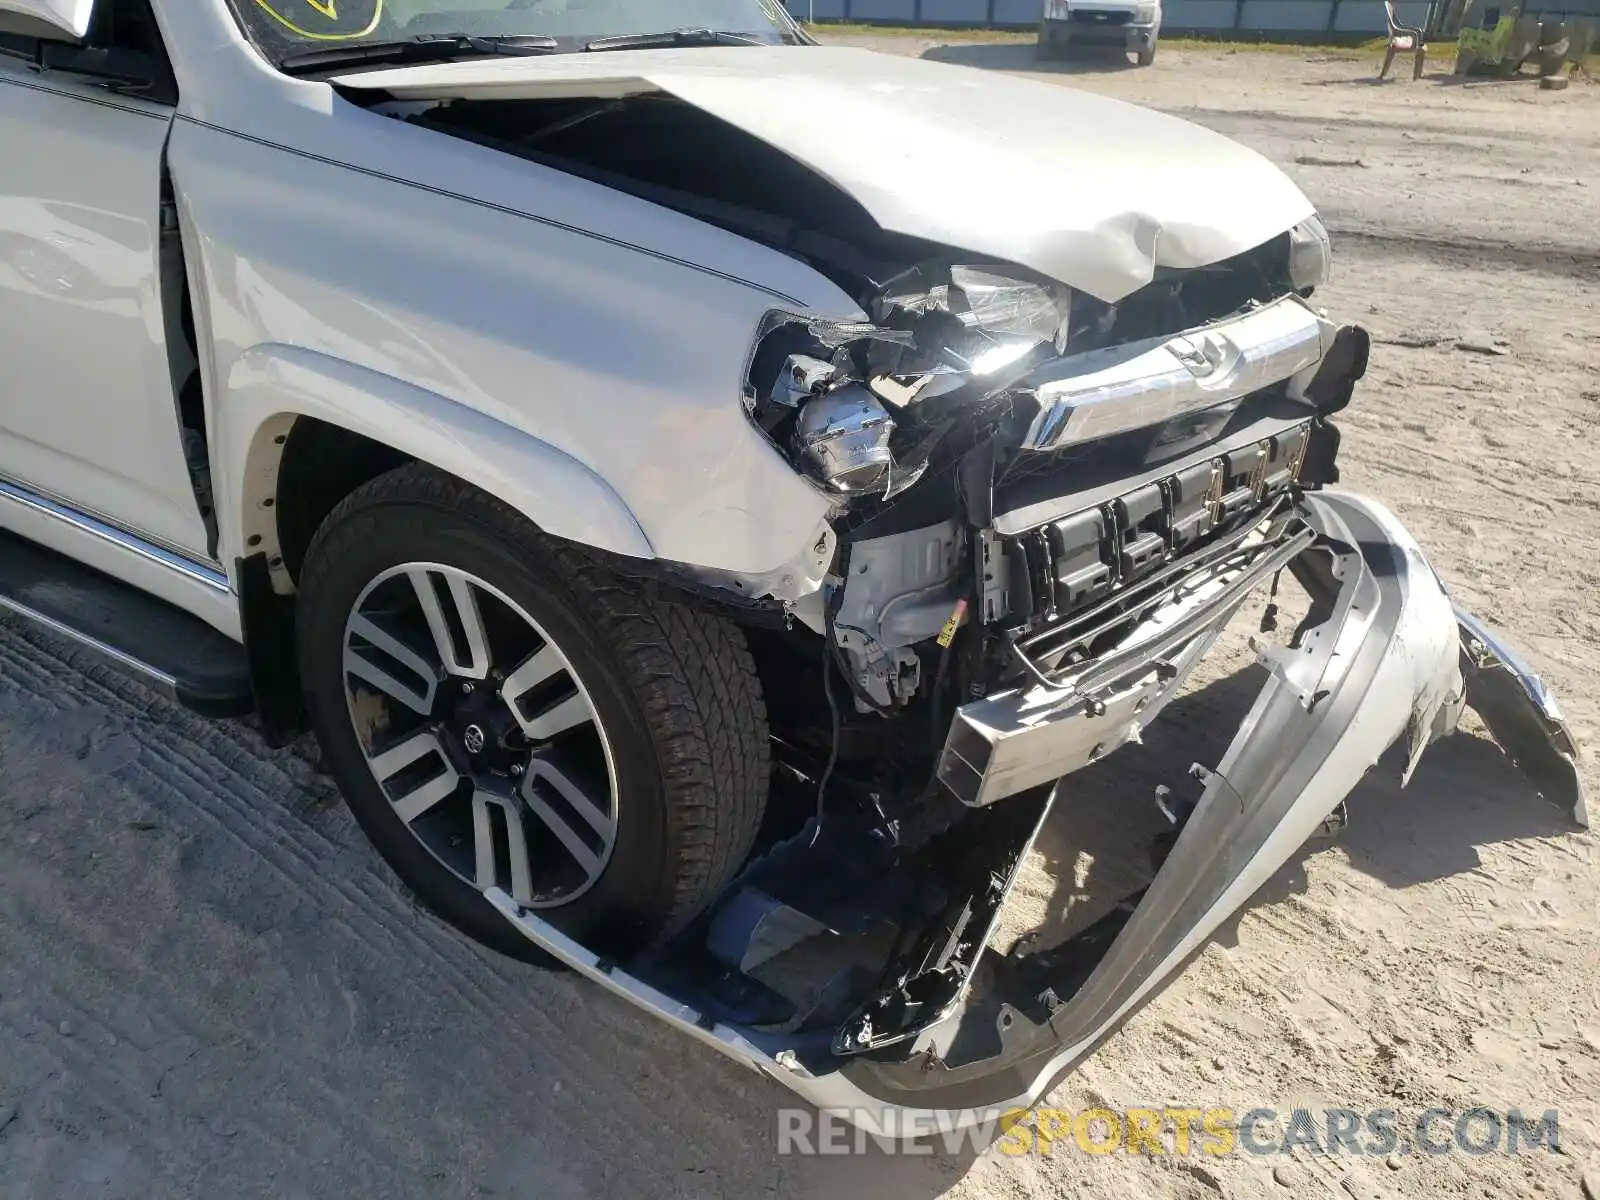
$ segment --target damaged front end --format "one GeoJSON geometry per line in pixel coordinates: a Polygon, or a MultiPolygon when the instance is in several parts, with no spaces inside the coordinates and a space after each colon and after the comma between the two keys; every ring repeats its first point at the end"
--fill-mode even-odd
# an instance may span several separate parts
{"type": "Polygon", "coordinates": [[[1253,250],[1207,268],[1158,271],[1149,286],[1110,304],[1010,265],[937,258],[898,271],[863,297],[864,321],[774,311],[759,330],[747,369],[744,408],[770,444],[833,499],[831,527],[775,579],[694,577],[772,618],[747,624],[768,697],[777,771],[771,826],[757,852],[717,903],[666,947],[627,965],[601,960],[496,890],[486,894],[524,934],[569,965],[807,1097],[888,1135],[1030,1105],[1187,959],[1311,834],[1337,823],[1344,797],[1393,743],[1407,741],[1407,772],[1470,702],[1544,790],[1587,820],[1570,738],[1541,683],[1493,633],[1456,609],[1420,549],[1392,514],[1371,500],[1336,489],[1337,414],[1367,366],[1368,338],[1358,327],[1335,327],[1307,299],[1327,273],[1327,237],[1314,218],[1253,250]],[[1072,803],[1066,777],[1142,735],[1248,598],[1290,574],[1311,603],[1286,643],[1257,646],[1267,681],[1220,761],[1193,766],[1188,798],[1158,797],[1172,829],[1152,850],[1153,878],[1103,919],[1050,950],[989,948],[1001,909],[1051,805],[1072,803]]]}

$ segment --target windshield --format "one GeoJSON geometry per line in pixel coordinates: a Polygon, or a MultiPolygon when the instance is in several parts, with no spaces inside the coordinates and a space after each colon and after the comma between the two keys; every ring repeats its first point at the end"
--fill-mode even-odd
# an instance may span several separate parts
{"type": "Polygon", "coordinates": [[[345,47],[357,52],[363,45],[454,35],[476,38],[552,38],[561,50],[581,50],[597,39],[633,34],[666,34],[678,30],[707,31],[738,36],[727,40],[776,43],[796,40],[796,28],[778,0],[507,0],[267,0],[229,0],[252,42],[275,63],[309,51],[325,51],[345,47]]]}

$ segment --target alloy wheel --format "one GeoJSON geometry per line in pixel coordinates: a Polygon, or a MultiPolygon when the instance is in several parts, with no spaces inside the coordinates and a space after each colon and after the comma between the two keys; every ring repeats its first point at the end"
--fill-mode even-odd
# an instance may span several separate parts
{"type": "Polygon", "coordinates": [[[343,651],[345,694],[353,726],[371,772],[403,824],[441,864],[478,890],[498,885],[526,908],[554,908],[574,901],[597,883],[612,855],[619,817],[616,773],[609,741],[590,694],[566,655],[541,625],[503,592],[467,571],[436,563],[405,563],[381,573],[361,591],[345,624],[343,651]]]}

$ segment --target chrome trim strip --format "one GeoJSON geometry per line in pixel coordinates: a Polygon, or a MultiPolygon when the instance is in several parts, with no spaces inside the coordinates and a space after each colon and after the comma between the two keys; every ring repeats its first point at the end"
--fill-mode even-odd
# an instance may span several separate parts
{"type": "Polygon", "coordinates": [[[1031,379],[1040,408],[1024,440],[1027,450],[1051,450],[1153,425],[1232,401],[1315,368],[1331,345],[1337,328],[1310,308],[1299,296],[1287,296],[1240,315],[1168,338],[1152,339],[1088,352],[1048,364],[1031,379]]]}
{"type": "Polygon", "coordinates": [[[109,523],[16,484],[0,479],[0,500],[8,500],[33,511],[53,518],[138,556],[173,570],[191,580],[222,593],[231,593],[231,586],[226,575],[222,572],[109,523]]]}
{"type": "Polygon", "coordinates": [[[778,1065],[743,1036],[736,1026],[715,1021],[686,1003],[663,993],[626,972],[556,929],[533,911],[524,908],[499,887],[489,887],[482,894],[521,934],[567,967],[686,1034],[757,1071],[782,1080],[782,1073],[774,1069],[778,1065]]]}
{"type": "Polygon", "coordinates": [[[90,635],[50,617],[11,597],[0,593],[0,610],[7,611],[87,650],[110,665],[131,672],[168,699],[178,701],[176,682],[172,676],[90,635]]]}
{"type": "Polygon", "coordinates": [[[1591,828],[1589,807],[1576,740],[1548,684],[1497,629],[1457,604],[1453,608],[1462,636],[1464,677],[1466,682],[1465,703],[1476,711],[1507,755],[1554,802],[1567,804],[1580,827],[1591,828]]]}

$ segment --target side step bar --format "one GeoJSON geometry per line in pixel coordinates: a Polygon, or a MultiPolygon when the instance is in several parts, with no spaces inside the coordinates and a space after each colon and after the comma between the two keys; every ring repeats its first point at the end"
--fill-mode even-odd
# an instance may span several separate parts
{"type": "Polygon", "coordinates": [[[254,708],[250,674],[244,648],[190,614],[53,551],[0,530],[0,613],[9,612],[91,652],[103,660],[136,676],[148,686],[198,713],[216,717],[240,715],[254,708]]]}

